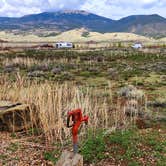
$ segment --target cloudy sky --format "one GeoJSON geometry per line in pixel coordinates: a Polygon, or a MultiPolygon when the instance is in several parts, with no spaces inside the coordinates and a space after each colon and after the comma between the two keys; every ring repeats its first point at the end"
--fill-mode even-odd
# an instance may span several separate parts
{"type": "Polygon", "coordinates": [[[159,14],[162,16],[166,17],[166,0],[0,0],[0,16],[4,16],[17,17],[25,15],[34,13],[38,13],[46,11],[51,11],[66,10],[70,9],[71,10],[84,10],[100,15],[114,19],[118,19],[129,15],[138,14],[159,14]]]}

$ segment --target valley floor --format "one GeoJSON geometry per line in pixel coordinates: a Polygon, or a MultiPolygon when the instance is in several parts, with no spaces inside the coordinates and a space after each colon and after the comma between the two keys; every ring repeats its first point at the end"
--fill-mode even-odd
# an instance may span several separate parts
{"type": "Polygon", "coordinates": [[[44,159],[43,154],[45,150],[45,146],[42,145],[38,143],[35,143],[35,138],[26,136],[22,136],[19,138],[16,137],[10,133],[5,132],[1,132],[0,135],[0,145],[1,143],[0,150],[0,166],[5,165],[17,166],[30,165],[49,165],[49,162],[48,162],[44,159]]]}

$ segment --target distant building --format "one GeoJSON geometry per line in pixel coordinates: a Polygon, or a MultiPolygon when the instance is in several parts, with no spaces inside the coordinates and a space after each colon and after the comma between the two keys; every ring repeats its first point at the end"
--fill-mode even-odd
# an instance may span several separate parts
{"type": "Polygon", "coordinates": [[[144,46],[140,43],[136,43],[132,45],[132,48],[137,49],[142,48],[144,46]]]}
{"type": "Polygon", "coordinates": [[[56,44],[55,42],[55,47],[58,48],[73,48],[73,44],[69,42],[57,42],[56,44]]]}

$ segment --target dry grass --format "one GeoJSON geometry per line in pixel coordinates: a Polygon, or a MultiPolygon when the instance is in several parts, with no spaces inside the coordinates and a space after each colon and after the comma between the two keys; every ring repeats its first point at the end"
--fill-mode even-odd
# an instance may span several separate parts
{"type": "Polygon", "coordinates": [[[22,65],[28,67],[30,67],[34,65],[37,65],[41,62],[38,60],[33,59],[35,58],[27,58],[29,57],[25,58],[18,57],[14,58],[10,59],[12,58],[6,58],[2,59],[1,63],[2,63],[3,66],[17,65],[18,64],[22,66],[22,65]]]}
{"type": "MultiPolygon", "coordinates": [[[[1,90],[0,91],[0,100],[7,100],[15,102],[20,102],[25,103],[30,105],[31,109],[31,119],[33,123],[37,123],[40,128],[48,141],[51,142],[57,140],[62,142],[70,136],[70,130],[66,126],[66,116],[68,111],[72,109],[79,108],[83,109],[83,114],[90,116],[88,127],[94,131],[95,131],[101,128],[104,129],[116,128],[120,125],[127,125],[128,121],[125,115],[124,109],[120,106],[119,99],[116,104],[112,101],[112,93],[111,86],[107,89],[103,90],[98,96],[97,93],[97,89],[94,89],[76,86],[74,83],[66,83],[62,84],[54,83],[46,81],[44,83],[40,83],[36,81],[29,81],[22,77],[18,74],[15,82],[9,81],[6,76],[1,76],[0,81],[1,90]],[[34,105],[38,115],[39,121],[37,122],[33,113],[34,105]],[[106,93],[109,95],[101,95],[106,93]]],[[[84,127],[81,131],[81,137],[84,137],[86,132],[84,127]]]]}
{"type": "MultiPolygon", "coordinates": [[[[67,64],[69,63],[67,58],[54,59],[48,58],[46,60],[46,58],[42,60],[28,57],[17,57],[13,58],[2,58],[0,64],[2,64],[3,67],[8,66],[22,66],[26,68],[30,68],[34,66],[48,66],[56,63],[63,64],[67,64]]],[[[70,63],[74,64],[77,63],[78,60],[76,59],[70,59],[70,63]]]]}
{"type": "Polygon", "coordinates": [[[40,37],[33,34],[29,35],[15,35],[12,33],[7,33],[3,31],[0,31],[0,38],[3,40],[7,41],[22,42],[44,42],[48,42],[63,41],[80,42],[84,42],[93,40],[98,42],[107,41],[132,41],[130,40],[135,41],[154,41],[154,40],[143,36],[130,33],[104,33],[104,34],[96,32],[89,32],[89,33],[88,37],[84,37],[83,38],[82,33],[88,31],[83,28],[79,29],[75,29],[67,31],[55,36],[47,37],[40,37]]]}

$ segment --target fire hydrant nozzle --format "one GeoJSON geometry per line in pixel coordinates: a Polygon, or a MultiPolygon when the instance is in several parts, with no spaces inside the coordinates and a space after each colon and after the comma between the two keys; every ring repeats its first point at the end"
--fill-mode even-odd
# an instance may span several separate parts
{"type": "Polygon", "coordinates": [[[73,143],[73,149],[74,153],[77,153],[78,152],[78,148],[77,144],[78,140],[78,131],[80,126],[82,122],[85,122],[87,125],[89,117],[88,116],[84,116],[83,118],[81,109],[76,109],[74,110],[73,110],[69,112],[68,111],[67,120],[67,126],[68,128],[72,127],[72,131],[73,143]],[[70,125],[70,118],[73,122],[74,123],[70,125]]]}

